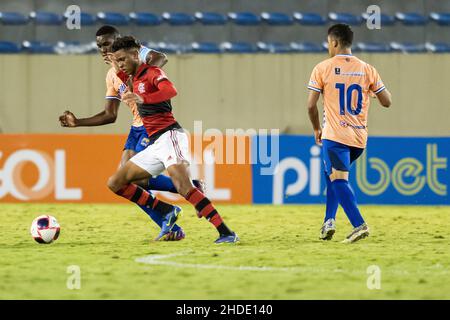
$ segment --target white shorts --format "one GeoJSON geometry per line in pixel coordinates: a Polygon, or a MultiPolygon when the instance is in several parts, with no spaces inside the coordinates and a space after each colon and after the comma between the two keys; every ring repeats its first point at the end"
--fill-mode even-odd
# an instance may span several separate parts
{"type": "Polygon", "coordinates": [[[164,133],[152,144],[131,158],[130,161],[148,172],[153,176],[156,176],[160,174],[171,165],[183,163],[181,162],[189,163],[189,143],[187,134],[181,129],[176,129],[174,130],[170,130],[164,133]]]}

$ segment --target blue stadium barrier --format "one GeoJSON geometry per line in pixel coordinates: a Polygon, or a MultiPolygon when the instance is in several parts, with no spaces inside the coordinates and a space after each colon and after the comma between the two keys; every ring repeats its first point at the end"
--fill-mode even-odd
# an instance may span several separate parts
{"type": "Polygon", "coordinates": [[[292,51],[302,53],[318,53],[326,51],[326,49],[320,44],[309,42],[291,42],[290,45],[292,51]]]}
{"type": "MultiPolygon", "coordinates": [[[[97,19],[96,15],[90,14],[86,12],[81,12],[80,17],[80,22],[82,26],[92,26],[96,24],[97,23],[97,19]]],[[[68,14],[69,13],[65,13],[63,18],[67,20],[68,14]]]]}
{"type": "Polygon", "coordinates": [[[355,26],[361,25],[363,21],[362,17],[360,16],[349,13],[329,12],[328,16],[331,21],[335,23],[344,23],[355,26]]]}
{"type": "Polygon", "coordinates": [[[28,23],[29,19],[29,18],[21,13],[17,12],[0,12],[0,23],[4,25],[24,25],[28,23]]]}
{"type": "Polygon", "coordinates": [[[235,24],[245,26],[250,26],[259,25],[261,22],[261,17],[253,13],[249,12],[232,12],[228,14],[229,19],[235,23],[235,24]]]}
{"type": "Polygon", "coordinates": [[[22,44],[22,48],[24,52],[36,54],[52,54],[56,53],[54,45],[43,42],[37,41],[24,41],[22,44]]]}
{"type": "Polygon", "coordinates": [[[267,24],[277,26],[283,26],[292,25],[294,21],[292,17],[286,14],[277,12],[263,12],[261,15],[262,20],[266,22],[267,24]]]}
{"type": "MultiPolygon", "coordinates": [[[[395,25],[396,21],[395,17],[393,16],[382,13],[381,12],[380,18],[381,26],[391,26],[395,25]]],[[[361,14],[361,16],[366,22],[369,17],[369,14],[365,12],[361,14]]]]}
{"type": "Polygon", "coordinates": [[[302,25],[319,26],[324,25],[327,23],[327,19],[321,16],[320,14],[316,13],[310,13],[294,12],[293,15],[294,20],[298,22],[298,23],[302,25]]]}
{"type": "Polygon", "coordinates": [[[217,54],[222,53],[222,49],[219,44],[211,42],[195,42],[191,44],[192,48],[192,51],[198,53],[202,53],[217,54]]]}
{"type": "Polygon", "coordinates": [[[21,47],[16,44],[16,43],[8,41],[0,41],[0,54],[13,54],[20,53],[21,51],[21,47]]]}
{"type": "Polygon", "coordinates": [[[219,13],[209,12],[195,12],[195,17],[198,21],[204,25],[225,25],[227,22],[227,16],[224,15],[219,13]]]}
{"type": "Polygon", "coordinates": [[[171,25],[174,26],[178,26],[191,25],[195,23],[195,18],[191,15],[184,13],[177,13],[164,12],[162,15],[163,19],[171,25]]]}
{"type": "Polygon", "coordinates": [[[446,43],[439,42],[435,43],[426,43],[425,46],[427,50],[433,53],[450,53],[450,43],[446,43]]]}
{"type": "Polygon", "coordinates": [[[392,49],[390,45],[385,43],[365,42],[367,43],[361,42],[360,42],[356,44],[356,46],[359,50],[363,52],[380,53],[387,53],[392,52],[392,49]]]}
{"type": "Polygon", "coordinates": [[[432,12],[429,16],[431,20],[432,20],[439,25],[444,26],[450,26],[450,13],[443,13],[432,12]]]}
{"type": "Polygon", "coordinates": [[[244,42],[225,42],[221,44],[221,47],[225,52],[230,53],[253,53],[257,52],[257,51],[253,44],[244,42]]]}
{"type": "Polygon", "coordinates": [[[136,25],[141,26],[155,26],[160,25],[163,21],[163,19],[158,15],[153,13],[145,12],[131,12],[129,15],[130,20],[136,25]]]}
{"type": "Polygon", "coordinates": [[[259,42],[258,41],[257,46],[258,51],[266,53],[289,53],[293,52],[293,50],[290,45],[277,42],[259,42]]]}
{"type": "Polygon", "coordinates": [[[30,17],[34,22],[35,24],[40,25],[52,25],[57,26],[62,24],[64,19],[62,15],[56,13],[40,11],[34,11],[30,13],[30,17]]]}
{"type": "Polygon", "coordinates": [[[419,43],[420,44],[405,42],[407,43],[395,42],[391,42],[390,45],[393,50],[405,53],[423,53],[427,51],[426,48],[425,44],[419,43]]]}
{"type": "Polygon", "coordinates": [[[121,13],[115,12],[98,12],[97,15],[98,20],[103,24],[120,26],[124,26],[129,25],[129,17],[121,13]]]}
{"type": "Polygon", "coordinates": [[[192,52],[192,48],[191,45],[189,45],[173,43],[160,42],[159,44],[158,42],[158,50],[164,53],[179,54],[192,52]]]}
{"type": "Polygon", "coordinates": [[[395,14],[395,18],[403,23],[404,25],[409,26],[422,26],[428,23],[428,18],[419,13],[409,12],[406,13],[398,12],[395,14]]]}

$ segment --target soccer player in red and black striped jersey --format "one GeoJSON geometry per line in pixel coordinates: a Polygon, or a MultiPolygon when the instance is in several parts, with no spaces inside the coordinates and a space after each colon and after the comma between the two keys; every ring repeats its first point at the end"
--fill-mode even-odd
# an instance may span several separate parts
{"type": "MultiPolygon", "coordinates": [[[[189,145],[187,135],[174,117],[172,111],[171,98],[177,95],[177,91],[162,69],[155,66],[150,66],[140,62],[138,53],[140,45],[133,36],[125,36],[115,40],[112,49],[115,61],[121,70],[118,75],[125,84],[129,79],[132,84],[133,92],[129,92],[123,95],[122,99],[126,102],[134,101],[138,105],[138,110],[151,142],[150,146],[133,157],[109,179],[108,186],[113,192],[134,202],[149,199],[149,193],[137,186],[132,182],[161,174],[166,169],[179,193],[197,209],[199,217],[204,217],[215,226],[219,233],[216,243],[233,243],[239,241],[237,235],[228,228],[211,202],[201,191],[194,186],[190,178],[189,169],[189,145]]],[[[163,236],[170,231],[179,214],[176,209],[166,215],[165,222],[159,237],[163,236]]]]}

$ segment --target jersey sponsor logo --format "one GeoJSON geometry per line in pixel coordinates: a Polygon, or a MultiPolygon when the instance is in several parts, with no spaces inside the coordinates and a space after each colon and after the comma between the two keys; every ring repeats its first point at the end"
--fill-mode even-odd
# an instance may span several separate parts
{"type": "Polygon", "coordinates": [[[138,91],[141,93],[145,93],[145,84],[142,82],[138,84],[138,91]]]}
{"type": "Polygon", "coordinates": [[[149,144],[149,139],[147,138],[143,138],[141,141],[141,146],[147,147],[149,144]]]}
{"type": "Polygon", "coordinates": [[[121,97],[126,90],[127,90],[127,86],[123,83],[119,86],[119,94],[121,97]]]}
{"type": "Polygon", "coordinates": [[[340,75],[340,68],[335,68],[335,73],[336,75],[340,75]]]}

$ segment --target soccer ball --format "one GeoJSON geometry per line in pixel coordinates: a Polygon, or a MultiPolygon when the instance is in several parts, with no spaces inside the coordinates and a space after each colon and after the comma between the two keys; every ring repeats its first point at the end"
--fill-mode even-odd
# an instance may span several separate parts
{"type": "Polygon", "coordinates": [[[58,239],[60,232],[60,226],[57,221],[55,217],[47,215],[42,215],[33,220],[30,231],[32,236],[37,243],[44,244],[48,244],[58,239]]]}

